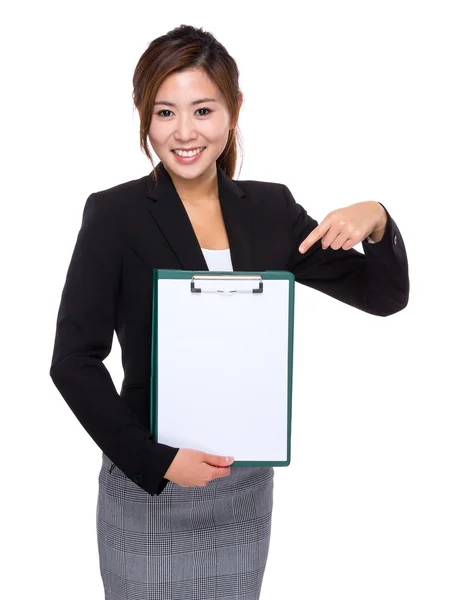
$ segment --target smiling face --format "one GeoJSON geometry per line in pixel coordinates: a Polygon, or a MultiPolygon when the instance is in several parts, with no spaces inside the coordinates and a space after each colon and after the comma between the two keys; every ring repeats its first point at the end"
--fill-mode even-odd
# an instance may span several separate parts
{"type": "Polygon", "coordinates": [[[169,75],[161,85],[155,98],[152,117],[148,135],[149,140],[155,153],[163,163],[167,171],[179,180],[204,180],[216,173],[216,161],[225,148],[232,125],[228,108],[224,96],[202,69],[188,69],[169,75]],[[179,149],[201,149],[204,145],[205,149],[196,156],[190,158],[177,156],[172,150],[179,149]]]}

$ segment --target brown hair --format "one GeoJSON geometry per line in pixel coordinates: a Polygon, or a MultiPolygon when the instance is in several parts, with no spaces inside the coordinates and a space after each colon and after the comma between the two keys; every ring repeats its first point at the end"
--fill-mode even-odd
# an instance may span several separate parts
{"type": "MultiPolygon", "coordinates": [[[[181,25],[152,41],[139,59],[133,75],[133,100],[140,117],[140,147],[155,168],[148,146],[148,136],[153,110],[153,104],[158,90],[165,78],[175,72],[190,68],[202,68],[220,90],[226,101],[232,123],[234,123],[238,113],[237,95],[239,91],[239,72],[235,61],[228,53],[224,46],[216,40],[212,34],[189,25],[181,25]]],[[[231,179],[234,175],[238,156],[237,143],[241,148],[241,140],[237,124],[229,133],[228,140],[224,150],[217,160],[217,164],[225,171],[231,179]]],[[[153,178],[156,175],[154,167],[153,178]]]]}

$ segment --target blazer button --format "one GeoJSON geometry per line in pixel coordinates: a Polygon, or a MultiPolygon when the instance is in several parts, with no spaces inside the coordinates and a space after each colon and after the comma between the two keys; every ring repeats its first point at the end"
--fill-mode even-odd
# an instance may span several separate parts
{"type": "Polygon", "coordinates": [[[394,234],[393,241],[394,245],[398,244],[397,243],[397,236],[398,235],[394,234]]]}
{"type": "Polygon", "coordinates": [[[142,483],[143,479],[143,474],[139,472],[135,474],[134,479],[135,483],[138,484],[142,483]]]}

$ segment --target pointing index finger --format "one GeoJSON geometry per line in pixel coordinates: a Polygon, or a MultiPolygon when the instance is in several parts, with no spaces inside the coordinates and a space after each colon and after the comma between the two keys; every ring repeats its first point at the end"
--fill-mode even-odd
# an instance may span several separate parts
{"type": "Polygon", "coordinates": [[[299,252],[304,253],[315,243],[324,235],[329,228],[329,225],[325,219],[316,228],[312,230],[305,240],[303,241],[299,247],[299,252]]]}

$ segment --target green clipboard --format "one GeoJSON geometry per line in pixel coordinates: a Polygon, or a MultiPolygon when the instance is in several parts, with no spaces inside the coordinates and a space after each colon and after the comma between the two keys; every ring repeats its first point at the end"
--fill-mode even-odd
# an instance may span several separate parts
{"type": "Polygon", "coordinates": [[[150,430],[154,441],[177,447],[189,447],[215,454],[235,456],[232,466],[289,466],[291,458],[292,390],[294,328],[294,275],[288,271],[197,271],[153,269],[152,330],[150,393],[150,430]],[[217,418],[208,399],[222,398],[226,393],[229,397],[218,422],[206,421],[217,418]],[[239,458],[230,442],[235,431],[239,432],[238,440],[246,459],[239,458]],[[183,429],[182,436],[192,436],[185,441],[175,436],[178,428],[183,429]],[[201,441],[208,435],[210,446],[201,447],[201,441]],[[236,374],[231,368],[232,364],[239,365],[236,374]],[[257,458],[247,459],[249,455],[257,458]]]}

